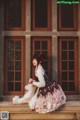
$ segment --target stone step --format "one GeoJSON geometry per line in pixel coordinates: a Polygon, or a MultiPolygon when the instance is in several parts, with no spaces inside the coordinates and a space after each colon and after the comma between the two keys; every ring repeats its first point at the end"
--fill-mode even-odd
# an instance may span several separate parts
{"type": "MultiPolygon", "coordinates": [[[[29,108],[28,104],[20,104],[22,105],[17,104],[15,105],[11,102],[0,102],[0,111],[2,111],[6,110],[7,112],[7,110],[11,112],[25,112],[32,113],[32,112],[29,108]]],[[[62,106],[57,110],[56,111],[56,112],[60,111],[58,112],[67,112],[65,111],[72,113],[73,112],[77,112],[75,111],[80,112],[80,101],[69,101],[67,102],[66,103],[66,104],[62,106]]]]}
{"type": "Polygon", "coordinates": [[[64,113],[66,114],[61,113],[47,114],[36,114],[38,113],[33,114],[19,113],[11,113],[10,115],[10,119],[13,120],[18,120],[16,119],[22,120],[24,117],[24,120],[55,120],[53,119],[58,120],[58,119],[61,120],[70,120],[68,119],[72,120],[76,119],[77,120],[76,115],[72,113],[73,114],[69,113],[64,113]]]}
{"type": "MultiPolygon", "coordinates": [[[[80,95],[66,95],[68,101],[80,101],[80,95]]],[[[0,96],[0,101],[12,101],[12,98],[15,96],[0,96]]],[[[20,97],[21,97],[21,96],[20,95],[20,97]]]]}
{"type": "Polygon", "coordinates": [[[15,106],[12,102],[8,102],[8,101],[6,102],[0,102],[0,112],[4,111],[8,111],[10,114],[10,120],[80,120],[80,101],[69,101],[64,105],[62,106],[58,109],[57,110],[50,113],[44,114],[40,114],[30,110],[30,107],[29,109],[28,104],[16,105],[15,106]]]}

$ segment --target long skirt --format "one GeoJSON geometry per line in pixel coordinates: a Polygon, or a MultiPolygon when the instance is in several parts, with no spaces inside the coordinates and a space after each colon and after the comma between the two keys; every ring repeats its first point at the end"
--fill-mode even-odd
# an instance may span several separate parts
{"type": "Polygon", "coordinates": [[[38,89],[35,95],[34,95],[29,103],[29,105],[31,109],[35,109],[36,112],[41,113],[47,113],[53,111],[57,109],[61,106],[66,103],[66,97],[60,85],[58,85],[58,88],[56,88],[54,87],[52,92],[49,92],[45,95],[43,95],[42,92],[41,94],[38,89]],[[39,92],[39,96],[38,93],[38,91],[39,92]]]}

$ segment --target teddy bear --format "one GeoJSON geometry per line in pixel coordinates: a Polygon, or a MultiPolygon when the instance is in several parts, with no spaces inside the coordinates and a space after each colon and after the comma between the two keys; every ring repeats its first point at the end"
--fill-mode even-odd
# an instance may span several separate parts
{"type": "Polygon", "coordinates": [[[32,84],[34,80],[31,78],[30,77],[29,82],[25,87],[26,92],[25,93],[23,96],[24,97],[21,97],[17,96],[13,97],[12,102],[13,100],[13,104],[19,104],[28,103],[30,99],[34,96],[36,89],[36,87],[32,84]]]}

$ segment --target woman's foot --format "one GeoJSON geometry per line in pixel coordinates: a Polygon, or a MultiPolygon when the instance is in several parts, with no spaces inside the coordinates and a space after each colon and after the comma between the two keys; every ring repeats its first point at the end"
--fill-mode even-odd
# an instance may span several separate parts
{"type": "Polygon", "coordinates": [[[13,104],[18,104],[19,96],[17,96],[13,97],[13,98],[12,102],[13,100],[13,104]]]}

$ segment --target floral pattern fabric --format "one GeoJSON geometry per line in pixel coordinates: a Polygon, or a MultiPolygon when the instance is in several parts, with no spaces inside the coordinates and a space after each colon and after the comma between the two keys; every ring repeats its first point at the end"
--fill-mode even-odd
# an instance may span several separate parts
{"type": "Polygon", "coordinates": [[[61,106],[66,103],[66,97],[60,85],[58,85],[58,88],[55,88],[55,86],[52,92],[49,92],[45,95],[47,96],[45,96],[41,94],[40,93],[39,97],[37,97],[35,104],[35,108],[36,112],[43,113],[47,113],[53,111],[57,109],[61,106]]]}

